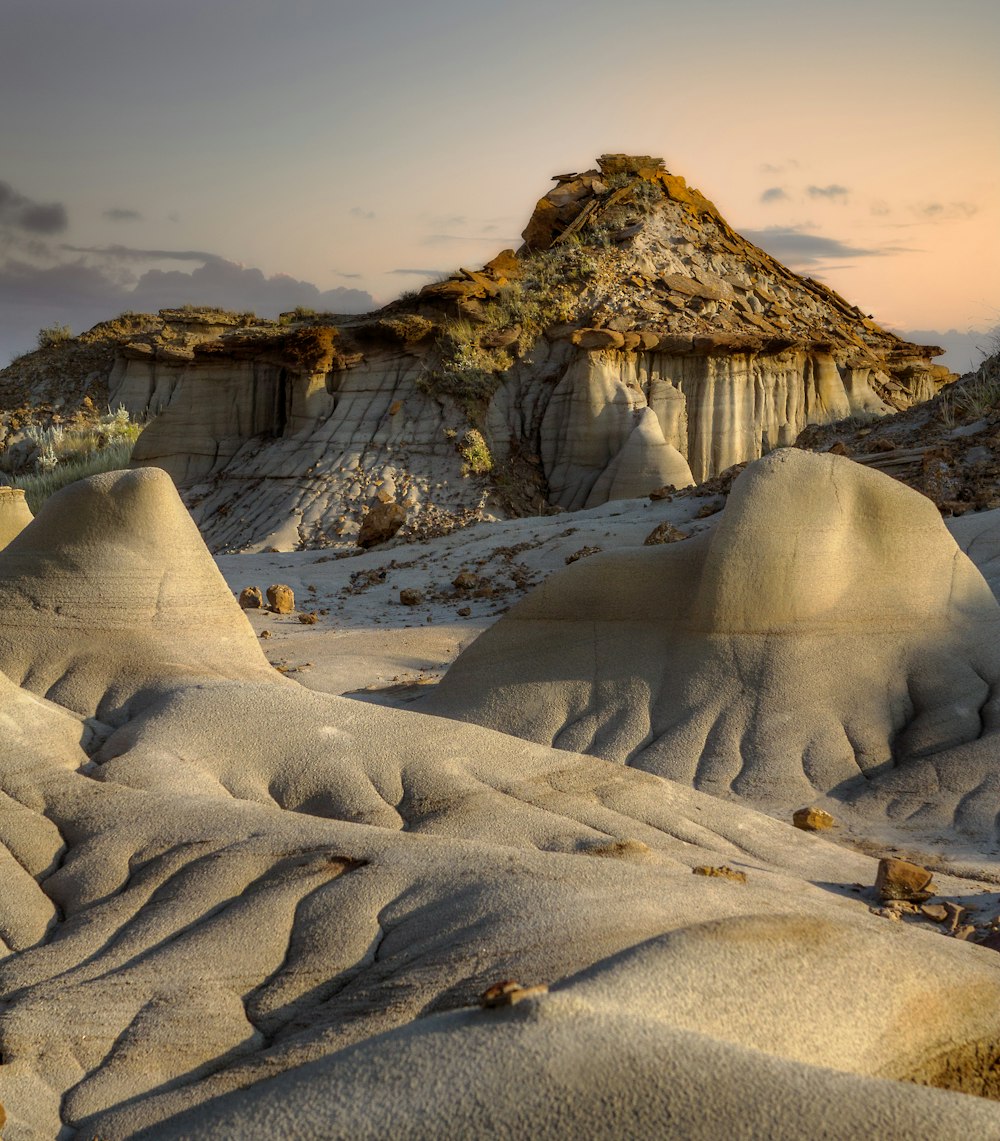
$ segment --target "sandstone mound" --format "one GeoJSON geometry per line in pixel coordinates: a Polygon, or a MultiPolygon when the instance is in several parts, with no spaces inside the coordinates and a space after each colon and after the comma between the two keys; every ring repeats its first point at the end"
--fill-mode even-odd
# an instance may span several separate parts
{"type": "Polygon", "coordinates": [[[82,714],[114,719],[135,694],[170,678],[271,676],[270,670],[249,627],[166,474],[154,469],[98,475],[67,487],[49,499],[37,519],[0,552],[0,670],[20,684],[82,714]]]}
{"type": "Polygon", "coordinates": [[[718,794],[736,794],[769,805],[795,806],[820,792],[849,791],[892,769],[979,739],[997,727],[996,682],[1000,675],[1000,609],[978,571],[955,545],[931,502],[894,481],[834,455],[816,456],[790,450],[774,453],[741,474],[713,531],[681,544],[595,556],[551,578],[479,638],[457,661],[424,707],[535,740],[637,766],[718,794]]]}
{"type": "Polygon", "coordinates": [[[33,517],[31,512],[27,505],[23,490],[0,486],[0,550],[4,547],[14,538],[32,521],[33,517]]]}

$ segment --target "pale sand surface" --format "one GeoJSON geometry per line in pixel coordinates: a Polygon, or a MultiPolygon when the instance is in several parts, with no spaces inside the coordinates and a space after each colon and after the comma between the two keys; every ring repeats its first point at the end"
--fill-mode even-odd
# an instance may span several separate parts
{"type": "MultiPolygon", "coordinates": [[[[334,696],[335,692],[436,677],[464,641],[523,591],[471,601],[440,598],[402,613],[399,567],[361,594],[340,595],[353,572],[416,559],[404,572],[442,590],[470,563],[503,577],[496,547],[535,543],[513,556],[541,581],[586,543],[606,549],[552,578],[548,675],[533,680],[557,711],[574,654],[560,639],[563,580],[602,587],[584,598],[592,624],[600,607],[630,608],[647,622],[619,652],[621,672],[640,680],[651,659],[650,572],[607,575],[598,558],[661,565],[659,596],[689,612],[684,568],[724,531],[699,519],[706,536],[652,549],[635,545],[678,504],[611,504],[596,514],[525,521],[336,561],[318,553],[221,559],[221,578],[165,478],[150,470],[96,479],[59,495],[0,556],[0,845],[6,888],[0,900],[0,1098],[8,1117],[4,1139],[65,1137],[715,1137],[944,1138],[1000,1136],[1000,1105],[994,1068],[1000,1053],[1000,956],[918,916],[895,920],[874,912],[875,852],[890,842],[936,852],[935,890],[985,927],[1000,910],[1000,862],[983,814],[955,812],[968,797],[986,806],[995,784],[990,699],[979,697],[980,735],[955,743],[969,704],[960,680],[969,664],[992,693],[991,657],[968,627],[991,633],[995,603],[941,528],[916,526],[905,589],[877,614],[887,648],[865,651],[886,677],[913,677],[940,745],[900,755],[896,779],[914,772],[911,787],[840,800],[822,765],[802,765],[801,719],[827,725],[864,671],[798,654],[814,699],[748,759],[758,779],[716,795],[605,756],[573,752],[472,722],[482,696],[461,674],[439,688],[465,690],[466,720],[427,716],[400,694],[401,709],[334,696]],[[232,591],[282,580],[330,611],[314,625],[241,613],[232,591]],[[829,839],[792,828],[768,766],[787,772],[798,761],[798,800],[822,800],[848,819],[829,839]],[[915,638],[946,642],[944,688],[921,697],[915,638]],[[476,996],[509,978],[550,989],[504,1010],[480,1009],[476,996]],[[965,589],[939,591],[937,571],[949,559],[965,589]],[[266,654],[315,665],[284,677],[264,658],[266,654]],[[724,864],[747,879],[692,875],[692,868],[724,864]]],[[[900,572],[895,547],[820,528],[840,562],[825,584],[795,574],[802,528],[788,513],[767,556],[789,570],[782,598],[800,599],[795,622],[809,626],[819,596],[872,623],[856,584],[900,572]]],[[[763,604],[739,610],[723,572],[706,617],[729,626],[759,619],[763,604]]],[[[780,640],[764,663],[736,654],[747,691],[770,684],[784,652],[780,640]]],[[[724,569],[744,534],[737,499],[716,564],[724,569]]],[[[862,519],[896,492],[877,482],[862,519]]],[[[773,498],[765,486],[752,516],[766,518],[773,498]]],[[[715,656],[708,679],[731,687],[715,656]]],[[[498,687],[497,720],[514,708],[498,687]]],[[[877,726],[877,701],[858,704],[877,726]]],[[[612,690],[594,708],[618,708],[612,690]]]]}

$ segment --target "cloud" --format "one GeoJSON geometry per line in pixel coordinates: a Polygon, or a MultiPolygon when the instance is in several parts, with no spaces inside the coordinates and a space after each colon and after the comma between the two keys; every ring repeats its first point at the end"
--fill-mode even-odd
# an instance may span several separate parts
{"type": "Polygon", "coordinates": [[[824,199],[840,201],[845,201],[849,193],[848,188],[838,184],[831,184],[823,187],[812,185],[808,186],[806,191],[809,197],[816,199],[824,199]]]}
{"type": "Polygon", "coordinates": [[[65,206],[60,203],[45,204],[36,202],[14,190],[8,183],[0,181],[0,225],[36,234],[52,234],[64,231],[68,225],[68,216],[65,206]]]}
{"type": "Polygon", "coordinates": [[[779,201],[786,200],[790,197],[785,190],[779,186],[773,186],[764,190],[760,197],[761,203],[769,203],[779,201]]]}
{"type": "Polygon", "coordinates": [[[810,233],[799,227],[784,227],[777,226],[756,230],[742,230],[743,236],[775,257],[794,267],[812,266],[826,261],[860,257],[884,256],[892,253],[908,252],[902,247],[864,248],[850,245],[839,240],[810,233]]]}
{"type": "Polygon", "coordinates": [[[765,163],[761,164],[759,168],[762,173],[773,174],[779,174],[790,168],[796,168],[800,165],[795,159],[789,159],[779,164],[765,163]]]}
{"type": "Polygon", "coordinates": [[[113,207],[105,210],[102,215],[105,219],[115,222],[123,222],[138,221],[142,219],[142,215],[137,211],[133,209],[113,207]]]}
{"type": "Polygon", "coordinates": [[[407,275],[420,276],[430,278],[440,278],[446,276],[446,271],[438,269],[404,268],[395,268],[386,272],[393,275],[407,275]]]}
{"type": "Polygon", "coordinates": [[[354,206],[349,210],[350,215],[365,220],[374,220],[376,217],[375,212],[366,210],[358,206],[354,206]]]}
{"type": "Polygon", "coordinates": [[[891,212],[891,207],[883,200],[878,200],[871,203],[870,209],[870,213],[875,216],[888,216],[891,212]]]}
{"type": "Polygon", "coordinates": [[[978,213],[979,209],[977,204],[963,201],[949,203],[935,202],[922,203],[912,206],[911,210],[923,219],[929,221],[940,221],[961,220],[969,218],[978,213]]]}
{"type": "Polygon", "coordinates": [[[169,250],[131,247],[118,244],[100,246],[77,246],[64,243],[59,248],[68,252],[89,255],[95,255],[116,260],[159,261],[167,260],[209,262],[226,260],[217,255],[203,250],[169,250]]]}
{"type": "Polygon", "coordinates": [[[336,276],[348,279],[357,279],[362,277],[362,273],[342,271],[337,269],[332,269],[331,272],[336,276]]]}

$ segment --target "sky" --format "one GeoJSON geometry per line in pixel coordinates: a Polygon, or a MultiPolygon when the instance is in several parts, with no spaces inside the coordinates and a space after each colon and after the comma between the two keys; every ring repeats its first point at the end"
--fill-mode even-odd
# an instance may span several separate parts
{"type": "Polygon", "coordinates": [[[192,302],[274,315],[296,305],[341,312],[366,310],[461,266],[478,265],[519,240],[532,209],[557,172],[589,169],[604,151],[653,154],[714,201],[732,226],[799,272],[818,277],[894,330],[951,334],[972,353],[1000,321],[1000,7],[990,0],[646,0],[355,0],[1,0],[0,71],[0,363],[34,346],[39,327],[67,323],[76,333],[119,312],[192,302]]]}

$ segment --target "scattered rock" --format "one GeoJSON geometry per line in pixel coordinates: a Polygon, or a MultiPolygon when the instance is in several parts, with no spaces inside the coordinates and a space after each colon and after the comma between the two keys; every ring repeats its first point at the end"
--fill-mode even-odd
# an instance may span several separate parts
{"type": "Polygon", "coordinates": [[[795,811],[792,818],[793,825],[797,828],[807,831],[820,831],[832,828],[837,824],[834,817],[825,811],[815,806],[808,806],[795,811]]]}
{"type": "Polygon", "coordinates": [[[644,540],[644,545],[656,545],[680,541],[688,538],[689,536],[671,523],[664,521],[651,531],[644,540]]]}
{"type": "Polygon", "coordinates": [[[284,584],[271,584],[266,591],[266,595],[270,609],[276,614],[288,614],[294,612],[294,593],[291,587],[284,584]]]}
{"type": "Polygon", "coordinates": [[[403,505],[394,500],[377,503],[371,507],[363,519],[356,542],[359,547],[367,549],[384,542],[393,537],[406,521],[407,511],[403,505]]]}
{"type": "Polygon", "coordinates": [[[740,883],[747,883],[747,877],[744,872],[734,869],[726,865],[718,866],[702,865],[692,868],[693,874],[702,876],[724,878],[740,883]]]}
{"type": "Polygon", "coordinates": [[[305,625],[313,625],[317,623],[318,619],[318,615],[314,612],[301,612],[298,617],[299,622],[305,625]]]}
{"type": "Polygon", "coordinates": [[[480,582],[479,576],[473,572],[466,570],[462,570],[456,576],[451,583],[455,588],[463,590],[471,590],[477,587],[480,582]]]}
{"type": "Polygon", "coordinates": [[[959,927],[960,921],[966,913],[966,909],[960,905],[950,901],[945,901],[943,905],[946,913],[946,920],[949,931],[956,933],[959,927]]]}
{"type": "Polygon", "coordinates": [[[882,858],[879,863],[875,886],[876,891],[881,901],[898,900],[907,900],[920,903],[926,901],[934,895],[932,873],[925,868],[902,860],[891,858],[882,858]]]}
{"type": "Polygon", "coordinates": [[[602,551],[602,547],[592,546],[585,546],[565,558],[566,565],[570,565],[582,558],[588,557],[602,551]]]}
{"type": "Polygon", "coordinates": [[[945,922],[948,918],[948,909],[942,904],[923,904],[920,908],[920,913],[926,918],[934,922],[941,923],[945,922]]]}
{"type": "Polygon", "coordinates": [[[264,599],[261,591],[257,586],[245,587],[240,593],[238,600],[241,608],[245,610],[250,609],[262,609],[264,605],[264,599]]]}
{"type": "Polygon", "coordinates": [[[402,605],[411,606],[419,606],[424,600],[424,595],[419,589],[413,588],[402,588],[399,593],[399,600],[402,605]]]}
{"type": "Polygon", "coordinates": [[[648,498],[653,501],[665,500],[670,501],[677,490],[674,485],[668,484],[652,491],[648,494],[648,498]]]}
{"type": "Polygon", "coordinates": [[[527,987],[523,986],[514,980],[503,980],[487,988],[482,994],[479,1001],[483,1008],[491,1009],[516,1005],[525,999],[542,995],[548,993],[548,986],[543,984],[527,987]]]}
{"type": "Polygon", "coordinates": [[[583,850],[584,854],[601,858],[627,859],[632,858],[644,859],[651,854],[651,849],[643,842],[633,839],[624,839],[599,843],[583,850]]]}
{"type": "Polygon", "coordinates": [[[954,938],[964,941],[972,941],[977,933],[974,925],[968,924],[958,928],[954,932],[954,938]]]}
{"type": "Polygon", "coordinates": [[[471,614],[471,608],[467,606],[462,606],[457,611],[458,616],[463,617],[469,617],[471,614]]]}
{"type": "Polygon", "coordinates": [[[268,639],[272,637],[271,630],[265,629],[260,633],[259,637],[262,639],[268,639]]]}

